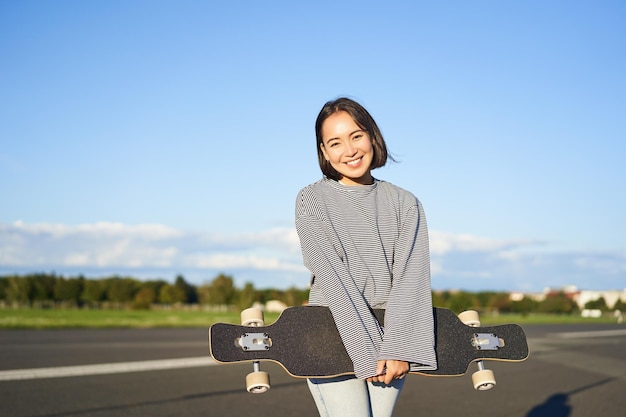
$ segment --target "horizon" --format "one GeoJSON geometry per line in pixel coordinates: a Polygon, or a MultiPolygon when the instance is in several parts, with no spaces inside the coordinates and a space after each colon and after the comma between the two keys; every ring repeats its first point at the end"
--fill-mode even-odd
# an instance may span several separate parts
{"type": "MultiPolygon", "coordinates": [[[[308,287],[296,287],[296,286],[280,288],[272,287],[256,287],[252,282],[244,282],[243,285],[238,285],[234,276],[221,273],[210,279],[197,284],[189,281],[183,274],[177,274],[171,279],[160,277],[154,277],[142,279],[131,275],[114,274],[98,276],[89,276],[82,273],[66,275],[57,273],[54,271],[45,272],[41,271],[6,274],[0,273],[0,279],[7,279],[12,277],[25,278],[34,275],[38,275],[51,276],[56,278],[71,279],[80,279],[96,281],[100,280],[119,279],[130,279],[139,282],[161,282],[172,285],[177,281],[179,277],[183,279],[185,283],[196,288],[211,284],[213,280],[221,276],[225,276],[231,278],[236,289],[241,290],[248,284],[252,284],[255,291],[286,291],[293,289],[300,291],[308,290],[308,287]]],[[[560,287],[545,287],[539,291],[534,291],[485,289],[471,290],[463,288],[431,288],[433,293],[438,294],[447,292],[452,293],[464,292],[467,293],[502,293],[532,295],[543,295],[559,293],[567,294],[586,293],[621,293],[626,294],[626,285],[622,288],[606,288],[593,290],[584,288],[580,288],[572,284],[567,284],[560,287]]]]}

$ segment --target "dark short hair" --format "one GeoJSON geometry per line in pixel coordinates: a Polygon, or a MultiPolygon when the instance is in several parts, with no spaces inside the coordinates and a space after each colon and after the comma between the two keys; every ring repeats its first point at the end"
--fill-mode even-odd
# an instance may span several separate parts
{"type": "Polygon", "coordinates": [[[388,158],[393,161],[393,157],[388,154],[387,148],[382,134],[374,119],[364,107],[355,101],[344,97],[325,103],[317,117],[315,126],[316,136],[316,144],[319,164],[323,174],[330,179],[338,180],[342,177],[331,165],[326,159],[321,149],[323,143],[322,132],[322,125],[326,119],[337,112],[344,111],[348,113],[359,127],[368,133],[374,150],[373,159],[370,166],[371,170],[384,166],[388,158]]]}

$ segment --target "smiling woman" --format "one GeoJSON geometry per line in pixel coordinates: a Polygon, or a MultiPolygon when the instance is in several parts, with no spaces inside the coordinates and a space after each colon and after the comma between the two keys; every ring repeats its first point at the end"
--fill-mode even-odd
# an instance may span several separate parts
{"type": "Polygon", "coordinates": [[[315,125],[319,164],[323,174],[328,178],[335,180],[341,180],[343,184],[358,185],[371,184],[373,180],[370,174],[371,170],[384,166],[389,158],[392,162],[394,158],[389,155],[381,132],[371,115],[359,104],[349,99],[341,98],[327,104],[320,112],[315,125]]]}
{"type": "Polygon", "coordinates": [[[373,179],[370,173],[370,168],[374,153],[371,139],[368,133],[359,127],[351,116],[346,111],[341,111],[329,116],[323,126],[322,132],[323,142],[319,147],[330,166],[341,176],[340,182],[347,185],[362,185],[371,184],[373,179]]]}
{"type": "Polygon", "coordinates": [[[355,377],[323,379],[309,379],[308,384],[321,416],[371,415],[375,417],[390,416],[409,370],[436,369],[429,261],[428,234],[424,212],[420,202],[409,192],[372,176],[371,171],[386,164],[388,157],[385,141],[374,119],[360,104],[344,97],[324,104],[315,124],[319,163],[325,177],[301,190],[296,201],[296,221],[304,262],[311,274],[310,304],[329,307],[343,343],[354,366],[355,377]],[[385,329],[372,313],[373,309],[385,309],[385,329]]]}

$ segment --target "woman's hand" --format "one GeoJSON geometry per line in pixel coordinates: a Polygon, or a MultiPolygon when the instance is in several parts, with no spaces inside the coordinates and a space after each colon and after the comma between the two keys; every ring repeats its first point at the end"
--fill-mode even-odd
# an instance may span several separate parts
{"type": "Polygon", "coordinates": [[[388,385],[395,379],[402,379],[408,373],[409,369],[409,363],[404,361],[392,360],[381,360],[377,362],[377,372],[375,376],[365,379],[369,382],[380,382],[384,383],[388,385]]]}

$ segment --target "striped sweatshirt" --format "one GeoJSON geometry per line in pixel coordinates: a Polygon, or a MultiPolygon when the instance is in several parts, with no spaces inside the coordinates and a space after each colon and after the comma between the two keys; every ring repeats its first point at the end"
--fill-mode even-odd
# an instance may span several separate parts
{"type": "Polygon", "coordinates": [[[304,264],[311,272],[310,304],[329,306],[342,340],[353,363],[356,376],[361,379],[376,375],[377,360],[400,360],[409,362],[412,370],[431,370],[437,368],[434,344],[434,328],[430,279],[430,264],[427,225],[422,205],[411,193],[385,181],[375,180],[373,185],[347,186],[333,180],[325,178],[302,189],[296,198],[296,226],[300,240],[304,264]],[[377,322],[371,311],[377,308],[386,309],[384,329],[377,322]]]}

